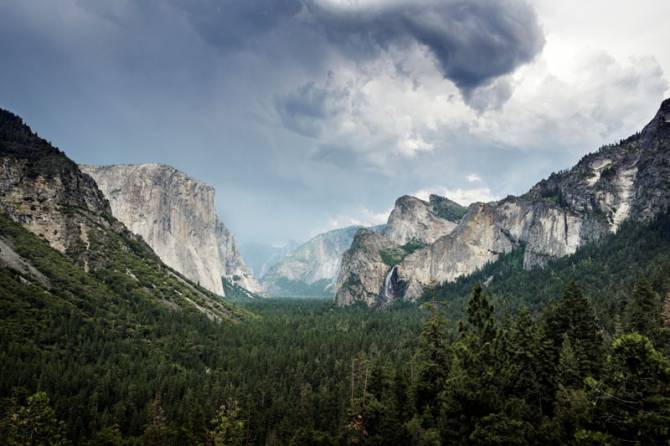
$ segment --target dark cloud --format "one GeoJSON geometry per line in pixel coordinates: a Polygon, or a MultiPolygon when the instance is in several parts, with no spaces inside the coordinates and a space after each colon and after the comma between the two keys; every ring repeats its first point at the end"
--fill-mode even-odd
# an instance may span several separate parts
{"type": "Polygon", "coordinates": [[[183,11],[210,44],[224,49],[245,47],[256,43],[259,36],[269,33],[279,24],[284,23],[298,15],[303,10],[303,0],[298,0],[169,0],[170,4],[183,11]]]}
{"type": "Polygon", "coordinates": [[[319,135],[325,120],[346,110],[350,94],[349,90],[345,88],[331,88],[320,86],[312,81],[300,87],[295,91],[284,95],[279,95],[276,99],[276,107],[283,124],[288,128],[302,135],[314,137],[319,135]]]}
{"type": "Polygon", "coordinates": [[[300,51],[321,44],[320,39],[325,38],[333,51],[356,60],[367,60],[394,46],[406,47],[417,44],[424,46],[431,52],[442,75],[456,84],[467,100],[477,88],[488,84],[498,77],[512,72],[519,66],[532,60],[544,46],[544,37],[532,7],[523,0],[408,0],[377,3],[340,4],[317,0],[204,0],[197,2],[182,0],[173,0],[175,5],[184,11],[208,42],[225,50],[233,48],[252,48],[260,43],[266,35],[280,29],[292,31],[281,35],[291,41],[289,45],[293,51],[300,51]],[[305,39],[306,34],[314,37],[305,39]]]}
{"type": "MultiPolygon", "coordinates": [[[[359,216],[362,206],[375,214],[387,210],[398,196],[437,185],[452,189],[469,187],[463,176],[475,172],[496,192],[519,192],[551,168],[568,166],[563,149],[531,156],[527,152],[491,146],[486,136],[468,136],[469,115],[460,121],[457,113],[471,114],[461,103],[456,87],[438,77],[431,63],[466,95],[471,107],[482,111],[514,103],[506,74],[533,57],[542,45],[542,36],[531,7],[519,0],[364,0],[357,2],[310,0],[104,0],[0,0],[0,105],[15,111],[77,161],[96,164],[154,162],[169,163],[215,186],[222,216],[240,240],[275,241],[303,238],[324,226],[333,216],[359,216]],[[434,129],[426,124],[449,95],[456,113],[437,118],[434,129]],[[424,142],[435,148],[405,156],[399,146],[424,142]],[[410,87],[416,83],[418,102],[410,87]]],[[[534,115],[520,113],[519,122],[501,120],[510,129],[528,125],[542,145],[561,140],[589,124],[552,129],[548,138],[534,115]]],[[[549,105],[564,97],[564,109],[571,113],[579,99],[552,87],[543,87],[541,100],[549,105]],[[543,97],[554,90],[558,97],[543,97]]],[[[616,108],[600,98],[634,98],[643,95],[621,93],[632,81],[612,92],[603,90],[585,102],[616,108]]],[[[525,133],[508,143],[515,147],[526,142],[525,133]]],[[[619,123],[615,116],[604,115],[607,122],[619,123]]],[[[548,122],[565,122],[550,115],[548,122]]]]}

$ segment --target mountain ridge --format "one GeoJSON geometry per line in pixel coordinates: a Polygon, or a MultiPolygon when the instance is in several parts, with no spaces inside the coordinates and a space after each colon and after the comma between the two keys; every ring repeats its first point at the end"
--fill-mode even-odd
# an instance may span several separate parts
{"type": "MultiPolygon", "coordinates": [[[[92,178],[80,170],[78,166],[61,151],[39,136],[18,116],[0,108],[0,212],[12,222],[22,227],[57,251],[92,280],[101,286],[113,289],[123,284],[126,293],[174,310],[199,312],[212,319],[221,320],[234,318],[238,311],[219,297],[190,282],[178,273],[162,263],[153,250],[112,215],[111,206],[92,178]]],[[[3,226],[2,241],[13,253],[11,263],[6,257],[2,265],[20,274],[28,272],[31,277],[40,277],[34,270],[45,276],[44,272],[36,268],[31,260],[17,250],[17,237],[25,237],[8,223],[3,226]]],[[[49,290],[50,283],[37,279],[36,285],[49,290]]],[[[56,277],[58,285],[63,279],[56,277]]]]}
{"type": "Polygon", "coordinates": [[[425,289],[473,273],[502,255],[522,246],[524,254],[524,267],[528,269],[545,264],[548,259],[574,253],[578,247],[597,240],[605,234],[616,232],[623,222],[630,218],[646,221],[669,208],[670,198],[670,100],[666,99],[650,122],[638,133],[618,143],[605,146],[598,151],[585,156],[572,168],[553,174],[537,183],[527,193],[493,202],[472,204],[453,231],[438,238],[432,243],[405,256],[395,264],[380,268],[378,254],[369,250],[387,249],[378,245],[362,246],[362,253],[346,252],[342,262],[347,275],[338,281],[337,304],[344,306],[360,300],[371,306],[379,306],[386,302],[382,295],[384,279],[392,270],[394,298],[417,300],[425,289]],[[362,281],[356,281],[360,272],[373,266],[376,272],[362,281]],[[349,259],[355,259],[356,267],[348,268],[349,259]]]}

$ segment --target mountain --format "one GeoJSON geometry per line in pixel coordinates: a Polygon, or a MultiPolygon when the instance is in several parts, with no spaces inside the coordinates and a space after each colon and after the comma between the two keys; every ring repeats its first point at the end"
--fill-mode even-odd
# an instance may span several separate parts
{"type": "Polygon", "coordinates": [[[388,222],[382,231],[361,230],[356,233],[350,248],[343,254],[340,271],[336,283],[336,302],[340,305],[348,305],[361,300],[371,306],[379,304],[381,299],[389,301],[395,298],[396,291],[391,285],[397,276],[397,264],[405,257],[416,250],[426,247],[441,237],[452,232],[465,213],[464,207],[446,198],[435,195],[430,195],[428,202],[412,196],[403,196],[396,200],[394,208],[389,216],[388,222]]]}
{"type": "Polygon", "coordinates": [[[35,295],[48,295],[47,301],[61,295],[65,302],[88,302],[87,307],[101,301],[108,302],[131,299],[153,306],[201,314],[215,320],[238,319],[240,312],[224,300],[193,283],[161,262],[151,248],[113,216],[110,205],[92,178],[81,171],[77,165],[49,143],[37,135],[16,115],[0,109],[0,212],[2,219],[0,238],[2,253],[0,264],[18,285],[19,290],[26,288],[35,295]]]}
{"type": "MultiPolygon", "coordinates": [[[[335,282],[339,272],[342,255],[351,245],[354,236],[361,227],[357,225],[345,228],[334,230],[318,235],[296,248],[273,265],[262,279],[263,285],[270,295],[286,297],[321,297],[334,295],[335,282]]],[[[371,231],[381,231],[384,227],[374,227],[371,231]]]]}
{"type": "Polygon", "coordinates": [[[284,244],[269,244],[257,242],[248,242],[240,244],[240,252],[256,278],[262,278],[269,270],[273,266],[281,260],[285,256],[298,247],[300,243],[292,240],[284,244]]]}
{"type": "MultiPolygon", "coordinates": [[[[362,233],[357,236],[351,249],[344,254],[336,299],[338,305],[347,305],[360,300],[371,306],[384,305],[398,298],[417,300],[426,288],[454,280],[477,271],[507,253],[521,249],[524,269],[542,266],[552,259],[575,253],[578,248],[617,231],[625,220],[645,222],[666,211],[670,202],[670,100],[665,100],[653,120],[639,133],[617,144],[606,146],[584,158],[572,169],[553,174],[519,197],[511,196],[496,202],[471,204],[454,229],[422,247],[401,253],[393,241],[362,233]]],[[[410,227],[405,232],[425,230],[425,224],[417,224],[410,221],[410,227]]]]}
{"type": "Polygon", "coordinates": [[[213,187],[192,178],[172,167],[159,164],[143,164],[138,165],[83,166],[79,167],[94,179],[110,203],[112,214],[127,226],[132,232],[141,236],[165,263],[207,289],[220,295],[225,295],[222,278],[255,293],[260,293],[262,289],[249,270],[241,257],[234,237],[217,216],[215,204],[215,191],[213,187]]]}

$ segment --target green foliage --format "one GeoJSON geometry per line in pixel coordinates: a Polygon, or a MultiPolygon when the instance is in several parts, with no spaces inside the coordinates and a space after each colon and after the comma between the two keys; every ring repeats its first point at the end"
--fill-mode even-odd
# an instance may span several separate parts
{"type": "Polygon", "coordinates": [[[234,281],[226,278],[222,278],[222,282],[226,300],[237,302],[246,302],[250,300],[256,299],[260,299],[261,297],[249,291],[235,283],[234,281]]]}
{"type": "Polygon", "coordinates": [[[437,215],[442,218],[446,219],[450,221],[458,221],[467,213],[467,208],[453,203],[449,206],[447,206],[438,208],[437,215]]]}
{"type": "Polygon", "coordinates": [[[380,255],[382,260],[386,265],[390,266],[394,266],[399,264],[404,258],[407,254],[402,247],[394,246],[380,250],[380,255]]]}
{"type": "Polygon", "coordinates": [[[209,438],[214,446],[241,446],[245,444],[246,435],[245,422],[241,418],[241,410],[237,401],[230,400],[220,406],[216,416],[211,422],[213,426],[209,433],[209,438]]]}
{"type": "Polygon", "coordinates": [[[403,246],[394,246],[383,249],[379,253],[384,263],[389,266],[394,266],[399,264],[408,255],[427,246],[426,244],[417,240],[411,240],[403,246]]]}
{"type": "MultiPolygon", "coordinates": [[[[130,252],[117,249],[112,236],[94,233],[90,243],[99,243],[95,261],[107,266],[88,273],[13,223],[0,219],[0,235],[47,277],[48,287],[31,276],[0,267],[0,363],[5,364],[0,380],[0,437],[24,445],[26,432],[46,432],[49,444],[119,444],[396,445],[557,445],[634,444],[667,445],[670,438],[670,365],[664,343],[659,293],[666,293],[664,254],[650,246],[649,255],[659,263],[653,264],[624,244],[639,245],[630,226],[608,240],[625,251],[631,260],[623,278],[586,278],[588,294],[569,280],[553,295],[554,276],[575,278],[574,264],[597,270],[579,252],[566,269],[557,261],[555,271],[518,271],[520,252],[511,253],[498,263],[516,279],[546,277],[544,296],[535,302],[521,285],[496,276],[486,288],[473,284],[468,299],[438,300],[422,306],[397,305],[375,313],[363,307],[337,308],[324,301],[286,300],[249,300],[237,311],[239,323],[218,323],[195,311],[175,311],[161,300],[178,299],[173,290],[185,290],[177,275],[168,280],[142,252],[145,244],[130,245],[130,252]],[[616,320],[624,320],[626,334],[615,335],[616,320]],[[636,276],[642,271],[650,272],[648,286],[636,276]],[[633,330],[659,336],[654,342],[633,330]],[[639,285],[633,289],[629,274],[635,274],[639,285]],[[518,297],[506,294],[510,289],[521,289],[518,297]],[[531,309],[515,311],[530,302],[531,309]]],[[[648,235],[663,249],[666,226],[654,222],[648,235]]],[[[591,250],[590,260],[619,255],[603,244],[591,250]]],[[[465,279],[451,288],[437,289],[438,298],[468,285],[465,279]]],[[[528,282],[526,286],[536,292],[540,285],[528,282]]],[[[602,271],[614,271],[612,262],[602,271]]]]}
{"type": "Polygon", "coordinates": [[[26,405],[19,405],[15,398],[10,400],[0,432],[4,444],[11,446],[22,446],[26,445],[43,446],[63,446],[68,444],[65,433],[65,424],[57,418],[54,410],[51,406],[47,394],[43,392],[38,392],[27,398],[26,405]]]}
{"type": "Polygon", "coordinates": [[[496,262],[489,264],[470,276],[437,287],[432,294],[426,294],[425,299],[429,300],[434,297],[446,303],[448,312],[452,318],[457,319],[464,316],[463,310],[470,291],[476,283],[486,283],[486,289],[500,314],[518,313],[524,306],[537,315],[562,292],[567,283],[578,282],[585,296],[591,301],[599,321],[607,331],[614,331],[615,314],[621,315],[639,277],[646,276],[655,293],[665,296],[670,289],[670,214],[663,214],[647,225],[631,222],[624,223],[616,234],[605,236],[600,241],[580,247],[575,254],[550,261],[542,268],[535,268],[529,271],[523,269],[523,247],[501,256],[496,262]]]}
{"type": "Polygon", "coordinates": [[[607,372],[600,382],[591,382],[589,396],[594,409],[592,431],[608,433],[608,441],[613,444],[667,445],[670,438],[670,360],[656,350],[649,339],[637,333],[630,333],[614,340],[611,354],[607,362],[607,372]]]}
{"type": "Polygon", "coordinates": [[[333,291],[327,288],[331,285],[330,279],[322,279],[310,284],[302,281],[291,280],[284,277],[280,277],[275,282],[276,287],[281,290],[280,292],[283,297],[289,297],[294,298],[298,297],[305,298],[311,298],[322,299],[326,297],[333,297],[333,291]]]}
{"type": "Polygon", "coordinates": [[[628,303],[626,309],[625,321],[627,331],[641,334],[654,341],[659,340],[661,323],[661,301],[658,295],[652,288],[651,284],[642,277],[637,283],[633,291],[632,297],[628,303]]]}
{"type": "Polygon", "coordinates": [[[569,285],[556,305],[552,307],[545,313],[544,324],[544,332],[556,362],[560,364],[561,353],[565,354],[564,360],[574,369],[569,372],[575,374],[574,379],[580,383],[586,376],[598,376],[603,358],[603,340],[590,302],[574,282],[569,285]]]}

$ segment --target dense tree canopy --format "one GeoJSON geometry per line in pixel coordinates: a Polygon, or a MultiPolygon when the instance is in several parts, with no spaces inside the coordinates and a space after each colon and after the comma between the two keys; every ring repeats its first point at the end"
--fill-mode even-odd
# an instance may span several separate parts
{"type": "MultiPolygon", "coordinates": [[[[668,219],[652,223],[645,234],[656,244],[648,247],[648,260],[638,250],[648,242],[639,240],[638,228],[629,227],[599,246],[590,247],[543,270],[523,271],[503,262],[497,266],[507,273],[483,286],[471,278],[436,290],[430,301],[417,305],[399,304],[383,312],[360,307],[336,308],[326,301],[282,300],[247,302],[241,323],[215,322],[194,313],[180,312],[139,299],[137,294],[114,293],[80,272],[63,257],[50,257],[52,288],[47,294],[9,269],[0,268],[0,444],[185,445],[346,445],[564,445],[667,445],[670,440],[670,362],[668,358],[668,243],[668,219]],[[629,265],[623,269],[606,257],[615,249],[627,250],[629,265]],[[546,286],[533,297],[541,277],[546,286]],[[557,276],[564,282],[556,293],[557,276]],[[453,293],[468,285],[462,296],[453,293]]],[[[40,241],[26,236],[25,242],[37,250],[40,241]]]]}

